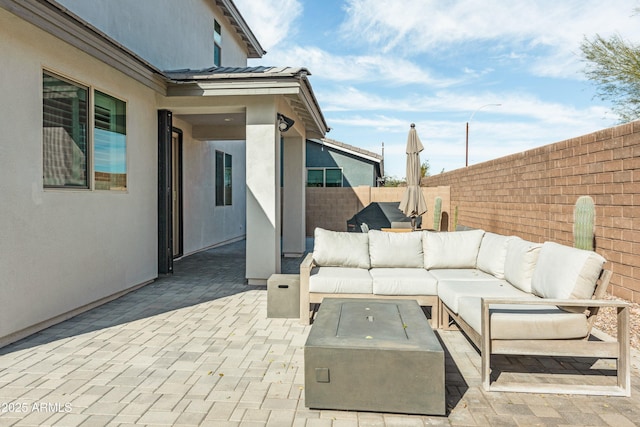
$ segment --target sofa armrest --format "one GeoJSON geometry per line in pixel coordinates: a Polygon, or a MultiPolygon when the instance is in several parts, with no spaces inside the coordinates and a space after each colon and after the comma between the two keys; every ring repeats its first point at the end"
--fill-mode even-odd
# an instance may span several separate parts
{"type": "Polygon", "coordinates": [[[483,312],[489,309],[489,305],[501,304],[540,305],[573,306],[602,307],[627,307],[631,305],[625,301],[611,300],[583,299],[552,299],[548,298],[530,299],[499,297],[491,297],[487,298],[482,298],[483,312]]]}
{"type": "Polygon", "coordinates": [[[307,326],[310,322],[309,309],[310,305],[309,290],[309,280],[312,268],[315,266],[313,259],[313,254],[309,252],[305,257],[300,265],[300,322],[307,326]]]}
{"type": "Polygon", "coordinates": [[[569,392],[584,394],[600,394],[626,396],[630,396],[630,304],[624,301],[593,299],[548,299],[542,298],[537,300],[506,298],[481,298],[481,341],[480,349],[482,361],[481,373],[483,388],[487,390],[505,391],[550,392],[556,393],[569,392]],[[491,327],[490,306],[499,304],[545,305],[589,307],[591,308],[612,307],[617,309],[617,336],[615,341],[568,340],[491,340],[491,327]],[[541,387],[533,389],[530,384],[523,386],[505,386],[501,388],[492,386],[490,379],[490,358],[492,354],[501,354],[531,355],[548,356],[575,356],[605,358],[612,358],[617,360],[617,386],[605,387],[599,391],[588,391],[582,387],[573,388],[567,385],[550,388],[541,387]]]}
{"type": "Polygon", "coordinates": [[[497,297],[481,298],[481,332],[483,341],[491,339],[490,332],[491,331],[490,324],[490,306],[503,304],[518,305],[541,305],[570,306],[596,308],[605,307],[612,307],[617,309],[617,321],[618,331],[628,334],[630,304],[624,301],[587,299],[549,299],[545,298],[535,299],[503,298],[497,297]]]}
{"type": "Polygon", "coordinates": [[[623,349],[629,345],[630,304],[624,301],[610,300],[582,299],[549,299],[543,298],[531,300],[529,299],[505,298],[495,298],[481,298],[481,336],[482,344],[481,352],[491,349],[491,327],[490,306],[503,304],[518,305],[542,305],[571,306],[596,308],[605,307],[612,307],[617,309],[617,340],[623,349]]]}
{"type": "Polygon", "coordinates": [[[311,268],[315,266],[315,264],[313,258],[313,253],[308,253],[300,264],[301,272],[303,268],[308,270],[309,272],[311,268]]]}

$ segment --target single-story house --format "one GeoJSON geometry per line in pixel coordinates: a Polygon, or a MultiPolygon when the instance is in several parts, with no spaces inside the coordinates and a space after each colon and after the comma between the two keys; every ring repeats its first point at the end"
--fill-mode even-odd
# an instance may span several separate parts
{"type": "Polygon", "coordinates": [[[266,53],[231,0],[198,0],[159,3],[155,0],[0,0],[0,98],[4,101],[0,122],[3,130],[0,140],[0,294],[0,345],[6,344],[153,281],[159,275],[172,273],[174,259],[224,243],[246,238],[246,277],[249,283],[263,284],[270,275],[280,271],[281,254],[301,254],[305,247],[305,140],[324,137],[328,128],[304,68],[247,66],[247,58],[258,58],[266,53]]]}
{"type": "Polygon", "coordinates": [[[382,186],[384,173],[383,166],[383,156],[379,154],[348,144],[327,138],[306,140],[306,165],[307,169],[306,180],[308,187],[331,187],[382,186]]]}

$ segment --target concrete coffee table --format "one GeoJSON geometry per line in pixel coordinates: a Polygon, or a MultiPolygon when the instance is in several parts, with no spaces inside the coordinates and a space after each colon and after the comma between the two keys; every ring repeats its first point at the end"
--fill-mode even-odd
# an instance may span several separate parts
{"type": "Polygon", "coordinates": [[[444,351],[417,302],[412,300],[388,300],[324,298],[305,345],[305,403],[308,408],[446,415],[444,377],[444,351]]]}

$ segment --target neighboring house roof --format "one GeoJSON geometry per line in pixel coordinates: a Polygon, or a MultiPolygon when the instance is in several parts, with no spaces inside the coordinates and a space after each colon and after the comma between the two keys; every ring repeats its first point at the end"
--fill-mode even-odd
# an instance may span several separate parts
{"type": "Polygon", "coordinates": [[[335,149],[376,163],[382,163],[383,159],[382,155],[351,145],[335,140],[327,138],[323,138],[321,139],[308,139],[308,141],[335,149]]]}

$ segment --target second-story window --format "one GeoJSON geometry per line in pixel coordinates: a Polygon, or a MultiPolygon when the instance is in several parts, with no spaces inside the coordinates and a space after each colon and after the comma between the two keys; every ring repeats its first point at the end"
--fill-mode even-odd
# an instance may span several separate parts
{"type": "Polygon", "coordinates": [[[216,19],[214,22],[214,66],[221,66],[222,36],[222,32],[220,23],[216,19]]]}

